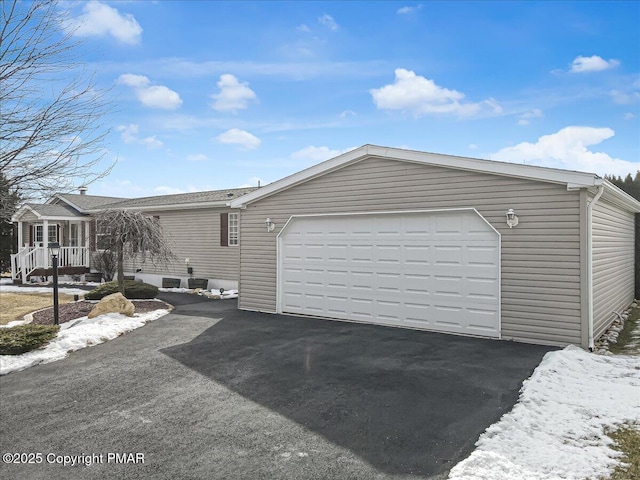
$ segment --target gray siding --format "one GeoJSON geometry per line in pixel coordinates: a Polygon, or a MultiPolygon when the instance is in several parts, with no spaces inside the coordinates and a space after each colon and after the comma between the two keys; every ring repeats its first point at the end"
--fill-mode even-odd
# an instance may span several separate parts
{"type": "Polygon", "coordinates": [[[129,260],[125,266],[126,271],[135,272],[135,268],[142,268],[142,273],[156,274],[171,277],[188,277],[185,259],[190,258],[189,266],[193,267],[193,278],[213,278],[234,281],[238,281],[239,255],[239,246],[220,247],[220,214],[235,212],[228,208],[205,208],[198,209],[152,212],[144,212],[150,216],[157,215],[166,235],[172,251],[176,255],[176,259],[168,266],[155,266],[149,261],[142,266],[140,260],[133,262],[129,260]]]}
{"type": "Polygon", "coordinates": [[[580,250],[580,194],[576,191],[568,192],[566,186],[376,158],[370,158],[278,193],[249,205],[241,213],[240,308],[272,312],[276,310],[276,235],[291,215],[344,212],[410,210],[464,207],[475,207],[502,235],[502,338],[549,344],[581,343],[580,250]],[[505,221],[505,212],[512,207],[520,218],[519,227],[509,229],[505,221]],[[268,233],[263,224],[268,216],[276,223],[276,231],[268,233]]]}
{"type": "Polygon", "coordinates": [[[597,339],[608,327],[614,319],[613,311],[621,311],[627,308],[632,302],[634,298],[634,254],[635,220],[634,213],[625,211],[601,198],[593,208],[592,234],[593,242],[593,291],[594,313],[594,338],[597,339]]]}

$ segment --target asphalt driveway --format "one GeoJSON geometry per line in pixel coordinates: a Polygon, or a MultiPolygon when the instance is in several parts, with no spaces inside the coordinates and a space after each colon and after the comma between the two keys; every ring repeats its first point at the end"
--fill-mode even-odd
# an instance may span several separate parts
{"type": "Polygon", "coordinates": [[[381,327],[238,311],[234,301],[213,301],[180,294],[162,294],[166,300],[177,306],[175,312],[110,342],[75,352],[64,360],[0,377],[0,453],[42,453],[41,463],[21,464],[0,464],[0,479],[64,478],[271,479],[320,479],[445,478],[449,469],[471,452],[478,435],[514,405],[521,385],[550,348],[381,327]],[[79,464],[75,466],[62,466],[65,456],[79,464]],[[134,455],[116,457],[115,453],[134,455]]]}

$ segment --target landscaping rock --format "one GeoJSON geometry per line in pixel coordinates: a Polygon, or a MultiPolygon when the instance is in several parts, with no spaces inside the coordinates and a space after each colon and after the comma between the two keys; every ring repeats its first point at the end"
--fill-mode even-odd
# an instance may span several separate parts
{"type": "Polygon", "coordinates": [[[88,315],[88,318],[94,318],[100,315],[108,313],[120,313],[129,316],[133,316],[135,309],[134,304],[119,292],[103,297],[88,315]]]}

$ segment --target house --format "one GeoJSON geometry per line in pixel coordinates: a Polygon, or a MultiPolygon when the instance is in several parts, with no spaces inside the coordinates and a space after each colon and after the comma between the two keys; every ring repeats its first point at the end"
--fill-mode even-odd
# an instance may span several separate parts
{"type": "Polygon", "coordinates": [[[616,312],[629,306],[634,297],[634,262],[635,214],[640,212],[640,203],[609,182],[593,174],[366,145],[231,200],[230,207],[240,211],[239,309],[313,316],[550,345],[578,344],[587,349],[609,327],[616,312]]]}
{"type": "Polygon", "coordinates": [[[129,199],[88,195],[83,187],[79,194],[58,194],[43,204],[27,203],[16,212],[12,219],[17,225],[18,251],[11,259],[13,281],[27,282],[30,277],[48,274],[51,267],[51,260],[46,247],[51,242],[58,242],[61,246],[59,261],[61,274],[81,274],[96,270],[93,262],[95,253],[99,252],[103,227],[96,224],[94,216],[101,211],[111,209],[140,211],[157,219],[161,224],[176,259],[169,265],[155,265],[126,258],[125,273],[147,282],[160,286],[164,277],[178,278],[183,286],[187,286],[187,278],[194,277],[207,279],[209,288],[237,289],[239,256],[238,211],[230,209],[227,202],[256,188],[243,188],[129,199]]]}

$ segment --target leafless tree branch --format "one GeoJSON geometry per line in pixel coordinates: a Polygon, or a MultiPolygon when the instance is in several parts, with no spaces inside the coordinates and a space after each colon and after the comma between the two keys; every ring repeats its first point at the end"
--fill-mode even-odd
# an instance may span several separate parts
{"type": "Polygon", "coordinates": [[[96,215],[96,223],[103,245],[97,246],[106,251],[111,251],[116,255],[119,286],[120,291],[124,294],[124,258],[135,259],[139,258],[143,263],[149,260],[155,265],[167,265],[175,258],[160,222],[155,219],[147,217],[141,212],[125,210],[106,210],[96,215]]]}
{"type": "Polygon", "coordinates": [[[57,0],[36,0],[28,2],[17,0],[1,0],[0,45],[0,172],[5,175],[11,190],[17,192],[24,199],[47,197],[56,192],[70,191],[76,182],[88,184],[107,175],[113,166],[101,167],[106,152],[102,144],[108,132],[100,121],[108,106],[104,92],[97,90],[92,75],[88,75],[74,56],[79,43],[75,40],[57,0]]]}

